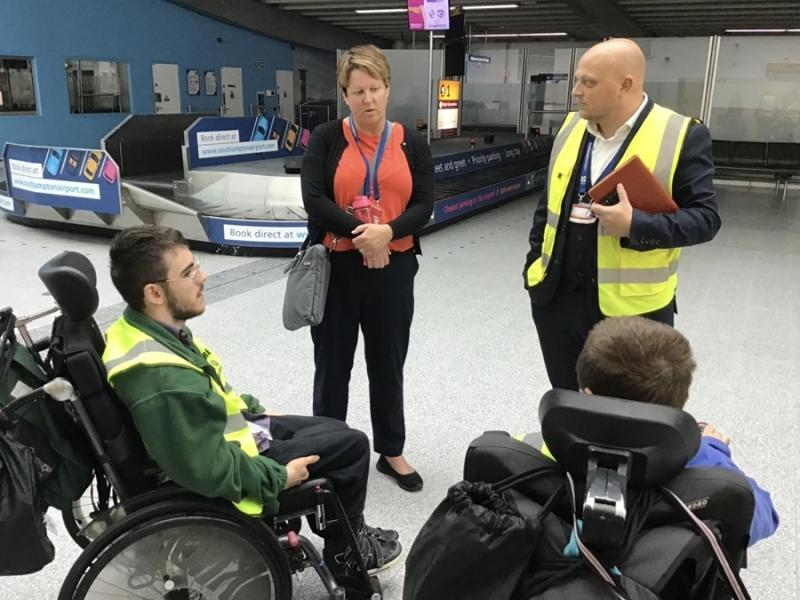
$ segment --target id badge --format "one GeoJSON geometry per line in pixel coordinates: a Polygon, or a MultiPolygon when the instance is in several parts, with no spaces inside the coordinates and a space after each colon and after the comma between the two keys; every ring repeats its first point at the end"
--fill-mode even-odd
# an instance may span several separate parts
{"type": "Polygon", "coordinates": [[[569,220],[571,223],[582,224],[592,224],[596,222],[597,218],[591,210],[591,204],[584,202],[577,202],[572,205],[569,220]]]}

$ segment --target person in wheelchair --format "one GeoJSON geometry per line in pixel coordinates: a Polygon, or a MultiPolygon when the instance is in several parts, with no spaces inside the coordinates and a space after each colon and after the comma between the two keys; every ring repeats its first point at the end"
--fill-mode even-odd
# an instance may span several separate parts
{"type": "MultiPolygon", "coordinates": [[[[696,365],[688,339],[670,326],[641,317],[623,317],[601,321],[591,330],[576,366],[580,390],[587,395],[593,394],[629,400],[633,400],[683,409],[688,399],[692,376],[696,365]]],[[[750,529],[749,546],[774,534],[779,524],[779,518],[768,492],[761,488],[755,480],[742,472],[732,459],[729,438],[710,424],[702,423],[702,436],[699,452],[686,464],[686,468],[717,467],[738,473],[746,478],[753,492],[755,503],[750,529]]]]}
{"type": "MultiPolygon", "coordinates": [[[[253,395],[236,393],[226,379],[218,356],[193,336],[185,322],[205,312],[204,285],[208,278],[180,232],[172,228],[144,225],[123,230],[114,238],[110,250],[111,279],[128,306],[120,318],[107,329],[103,359],[111,386],[127,406],[147,450],[166,478],[189,490],[205,496],[227,499],[248,515],[272,514],[279,510],[278,494],[313,476],[331,480],[356,534],[358,550],[370,574],[388,567],[399,558],[402,550],[397,531],[367,526],[363,516],[369,467],[369,443],[365,434],[336,419],[269,414],[253,395]]],[[[318,531],[326,539],[323,554],[333,572],[346,575],[356,569],[355,549],[350,547],[343,523],[318,531]]]]}

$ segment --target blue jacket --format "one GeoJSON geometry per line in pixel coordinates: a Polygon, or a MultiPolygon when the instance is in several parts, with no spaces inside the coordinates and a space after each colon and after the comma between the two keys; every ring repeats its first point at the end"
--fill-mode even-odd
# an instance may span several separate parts
{"type": "Polygon", "coordinates": [[[769,537],[777,530],[779,523],[779,517],[772,502],[770,493],[761,488],[755,480],[744,474],[732,460],[730,448],[719,439],[703,435],[698,453],[687,463],[686,468],[699,467],[717,467],[733,471],[745,477],[751,486],[755,501],[753,519],[751,524],[749,546],[760,540],[769,537]]]}

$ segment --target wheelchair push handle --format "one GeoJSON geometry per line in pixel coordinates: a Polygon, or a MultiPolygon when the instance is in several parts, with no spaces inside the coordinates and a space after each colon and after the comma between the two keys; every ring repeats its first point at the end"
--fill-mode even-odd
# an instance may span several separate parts
{"type": "Polygon", "coordinates": [[[4,407],[0,407],[0,428],[7,428],[11,426],[15,419],[15,413],[31,404],[48,397],[60,402],[71,401],[76,398],[73,384],[63,377],[58,377],[48,382],[42,386],[16,398],[4,407]]]}

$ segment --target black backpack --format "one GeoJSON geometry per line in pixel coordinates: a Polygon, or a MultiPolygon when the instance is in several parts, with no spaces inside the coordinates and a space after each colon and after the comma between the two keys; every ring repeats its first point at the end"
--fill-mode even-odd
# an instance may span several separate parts
{"type": "MultiPolygon", "coordinates": [[[[755,501],[747,480],[736,472],[711,468],[684,468],[699,449],[700,435],[697,423],[688,413],[668,407],[597,396],[588,397],[574,392],[553,389],[545,394],[538,409],[543,435],[533,444],[517,440],[502,432],[487,432],[470,445],[465,459],[464,485],[490,485],[518,479],[502,493],[501,515],[513,514],[516,522],[534,524],[526,541],[520,541],[516,527],[512,551],[507,548],[499,567],[490,559],[470,562],[468,577],[472,580],[491,579],[500,567],[507,573],[504,584],[482,594],[492,600],[620,599],[625,600],[749,600],[748,594],[737,573],[744,565],[755,501]],[[541,453],[543,440],[550,457],[541,453]]],[[[427,525],[413,545],[406,566],[406,584],[415,589],[435,589],[443,577],[459,568],[463,535],[457,531],[435,543],[427,525]],[[436,558],[438,569],[426,567],[432,556],[436,558]],[[415,552],[417,546],[426,545],[425,552],[415,552]]],[[[495,545],[503,546],[502,531],[486,526],[495,545]]]]}

